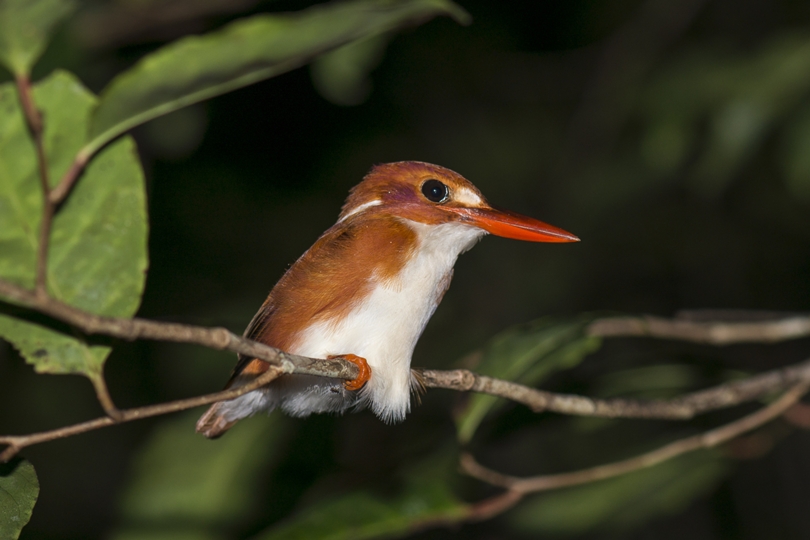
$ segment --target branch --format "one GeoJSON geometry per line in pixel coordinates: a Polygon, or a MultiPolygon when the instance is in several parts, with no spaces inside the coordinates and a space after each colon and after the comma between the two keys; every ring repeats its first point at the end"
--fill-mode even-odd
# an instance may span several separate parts
{"type": "Polygon", "coordinates": [[[810,336],[810,316],[794,316],[776,320],[749,322],[733,322],[699,321],[684,319],[668,319],[652,316],[619,317],[600,319],[593,322],[588,329],[589,335],[603,337],[650,337],[680,340],[715,345],[725,345],[737,343],[752,343],[757,342],[770,343],[810,336]]]}
{"type": "MultiPolygon", "coordinates": [[[[416,370],[424,387],[478,392],[508,399],[527,406],[536,412],[550,411],[564,414],[609,417],[675,419],[688,419],[703,412],[731,406],[800,384],[810,383],[810,360],[669,400],[595,399],[581,396],[548,392],[463,370],[416,370]]],[[[34,292],[0,279],[0,295],[71,325],[89,334],[101,334],[127,340],[146,339],[196,344],[219,350],[227,350],[263,360],[282,373],[307,374],[349,380],[359,376],[355,364],[338,359],[326,360],[293,355],[254,341],[237,336],[224,328],[209,328],[171,323],[160,323],[136,318],[132,319],[103,317],[80,310],[47,296],[41,297],[34,292]]],[[[127,411],[118,411],[110,399],[101,401],[111,418],[100,419],[50,432],[22,437],[33,437],[27,445],[111,425],[118,419],[126,421],[144,416],[138,411],[149,410],[157,414],[177,410],[172,403],[127,411]]],[[[211,394],[193,405],[229,399],[226,394],[211,394]]],[[[0,438],[15,447],[20,437],[0,438]]],[[[177,403],[193,403],[186,400],[177,403]]]]}
{"type": "Polygon", "coordinates": [[[15,78],[21,105],[25,116],[28,127],[33,137],[37,158],[43,203],[42,217],[40,225],[38,249],[37,254],[36,283],[36,293],[43,297],[47,295],[47,260],[51,228],[56,205],[51,202],[47,160],[44,148],[43,135],[43,124],[41,115],[35,104],[30,79],[25,75],[19,75],[15,78]]]}
{"type": "Polygon", "coordinates": [[[0,444],[4,444],[8,447],[0,454],[0,463],[8,462],[23,448],[39,443],[54,440],[121,423],[184,410],[220,401],[233,399],[267,384],[285,372],[283,368],[274,366],[253,381],[241,387],[192,398],[126,410],[118,411],[118,418],[114,419],[109,416],[49,431],[19,436],[0,436],[0,444]]]}
{"type": "Polygon", "coordinates": [[[680,455],[696,450],[715,447],[756,428],[780,416],[796,403],[810,389],[810,383],[804,382],[795,386],[771,404],[745,417],[715,429],[670,443],[650,452],[628,459],[587,469],[566,473],[523,478],[503,474],[480,465],[470,454],[462,454],[461,465],[463,472],[484,482],[507,489],[514,496],[504,500],[512,504],[502,504],[496,510],[503,512],[518,502],[526,494],[573,486],[613,477],[656,465],[680,455]]]}
{"type": "Polygon", "coordinates": [[[686,420],[704,412],[729,407],[758,398],[771,392],[782,391],[794,385],[810,381],[810,359],[797,364],[766,372],[738,381],[723,384],[668,400],[599,399],[575,395],[555,393],[532,388],[519,384],[482,375],[463,369],[443,371],[435,370],[419,370],[425,387],[478,392],[504,398],[524,405],[537,413],[547,411],[571,415],[619,418],[634,418],[686,420]]]}
{"type": "Polygon", "coordinates": [[[289,354],[272,347],[238,336],[222,327],[209,328],[173,323],[160,323],[138,318],[129,319],[100,316],[80,310],[50,297],[41,297],[30,291],[0,278],[0,295],[73,326],[88,334],[100,334],[129,341],[145,339],[196,344],[219,350],[227,350],[263,360],[272,365],[282,368],[284,373],[309,374],[348,380],[356,378],[359,372],[354,364],[338,359],[327,360],[310,358],[289,354]]]}

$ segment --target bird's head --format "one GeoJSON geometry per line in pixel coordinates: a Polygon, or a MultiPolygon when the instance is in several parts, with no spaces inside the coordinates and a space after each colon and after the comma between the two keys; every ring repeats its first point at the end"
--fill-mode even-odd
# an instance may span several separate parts
{"type": "Polygon", "coordinates": [[[457,173],[439,166],[421,162],[407,161],[376,165],[358,185],[353,188],[342,210],[339,222],[357,216],[392,215],[427,225],[437,225],[447,223],[458,223],[478,228],[488,233],[503,237],[536,242],[577,242],[579,238],[563,230],[530,217],[492,207],[478,189],[469,181],[457,173]]]}

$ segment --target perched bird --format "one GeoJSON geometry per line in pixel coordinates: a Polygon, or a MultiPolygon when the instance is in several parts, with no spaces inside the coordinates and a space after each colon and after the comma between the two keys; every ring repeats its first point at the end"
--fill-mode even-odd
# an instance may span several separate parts
{"type": "MultiPolygon", "coordinates": [[[[294,354],[317,358],[343,358],[357,364],[362,374],[352,382],[308,375],[284,375],[267,386],[229,401],[214,403],[198,422],[196,430],[211,439],[220,436],[241,418],[278,408],[293,416],[304,417],[314,413],[337,412],[368,407],[385,422],[402,421],[410,408],[410,394],[418,383],[410,367],[415,344],[449,286],[457,257],[487,234],[535,242],[576,242],[577,236],[529,217],[493,208],[473,184],[455,172],[439,166],[420,162],[397,162],[375,166],[350,193],[336,224],[326,231],[280,279],[244,332],[246,337],[294,354]]],[[[227,387],[239,387],[267,370],[268,364],[258,359],[241,356],[227,387]]]]}

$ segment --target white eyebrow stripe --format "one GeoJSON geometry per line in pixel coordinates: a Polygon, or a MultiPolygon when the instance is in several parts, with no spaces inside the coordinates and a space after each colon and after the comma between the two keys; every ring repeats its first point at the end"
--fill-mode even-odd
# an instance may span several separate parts
{"type": "Polygon", "coordinates": [[[465,187],[462,187],[457,189],[453,190],[453,198],[455,201],[470,207],[479,207],[483,205],[483,201],[479,196],[469,189],[465,187]]]}
{"type": "Polygon", "coordinates": [[[378,199],[374,199],[374,200],[364,203],[355,208],[351,211],[339,219],[337,223],[344,221],[349,217],[365,210],[368,208],[382,204],[382,201],[378,199]]]}

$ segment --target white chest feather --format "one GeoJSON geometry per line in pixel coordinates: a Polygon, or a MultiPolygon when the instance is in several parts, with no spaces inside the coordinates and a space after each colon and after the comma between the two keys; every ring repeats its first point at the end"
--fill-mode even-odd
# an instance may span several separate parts
{"type": "Polygon", "coordinates": [[[417,341],[437,306],[448,284],[458,255],[473,246],[485,233],[479,229],[455,223],[430,226],[407,221],[417,234],[419,244],[412,257],[406,264],[396,279],[382,280],[377,276],[371,276],[375,283],[374,289],[349,315],[339,321],[320,322],[308,328],[290,351],[304,356],[319,357],[351,353],[365,358],[372,369],[372,378],[362,391],[361,399],[384,421],[401,421],[410,409],[411,377],[410,367],[412,354],[417,341]]]}

